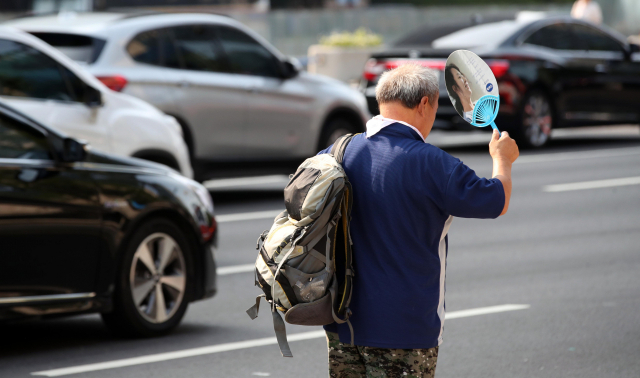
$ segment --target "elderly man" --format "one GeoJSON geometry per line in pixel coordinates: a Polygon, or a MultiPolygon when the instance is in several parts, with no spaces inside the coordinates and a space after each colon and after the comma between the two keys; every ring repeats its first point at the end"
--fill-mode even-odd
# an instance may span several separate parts
{"type": "Polygon", "coordinates": [[[425,141],[432,128],[438,106],[438,78],[434,72],[418,65],[407,64],[383,74],[376,88],[376,96],[381,114],[368,122],[366,133],[355,136],[346,149],[343,166],[353,186],[354,198],[351,228],[354,250],[355,279],[351,305],[355,344],[350,346],[350,333],[346,324],[325,326],[329,349],[329,377],[434,377],[445,314],[445,272],[448,243],[447,234],[454,216],[470,218],[495,218],[507,212],[511,193],[511,166],[519,154],[517,145],[507,134],[494,132],[489,147],[493,162],[493,179],[481,178],[459,160],[425,141]]]}

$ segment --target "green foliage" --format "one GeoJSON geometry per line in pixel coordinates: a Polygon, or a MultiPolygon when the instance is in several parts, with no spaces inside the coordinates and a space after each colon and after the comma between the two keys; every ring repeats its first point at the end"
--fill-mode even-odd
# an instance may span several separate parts
{"type": "Polygon", "coordinates": [[[364,28],[360,28],[353,32],[343,32],[339,33],[335,32],[328,36],[321,37],[320,41],[320,45],[340,47],[367,47],[378,46],[382,44],[382,36],[372,33],[364,28]]]}

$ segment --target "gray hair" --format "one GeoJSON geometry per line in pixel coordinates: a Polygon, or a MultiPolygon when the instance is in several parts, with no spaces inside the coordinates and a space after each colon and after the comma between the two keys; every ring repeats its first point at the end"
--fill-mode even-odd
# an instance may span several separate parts
{"type": "Polygon", "coordinates": [[[394,102],[399,102],[408,108],[412,109],[419,105],[423,97],[427,96],[432,106],[437,100],[439,93],[439,89],[438,76],[434,70],[414,63],[408,63],[383,73],[380,78],[376,88],[376,99],[379,104],[394,102]]]}

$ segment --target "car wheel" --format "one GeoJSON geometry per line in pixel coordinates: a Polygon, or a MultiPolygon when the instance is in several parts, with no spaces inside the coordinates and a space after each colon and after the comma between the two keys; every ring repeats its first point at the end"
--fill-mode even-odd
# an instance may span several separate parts
{"type": "Polygon", "coordinates": [[[518,141],[523,147],[534,148],[539,148],[548,144],[551,138],[551,132],[555,122],[552,104],[547,95],[542,90],[533,90],[525,96],[522,107],[521,116],[521,123],[518,128],[515,136],[518,141]]]}
{"type": "Polygon", "coordinates": [[[180,229],[169,220],[157,219],[142,225],[129,240],[119,268],[114,294],[113,312],[101,314],[104,321],[111,330],[119,334],[135,336],[155,336],[167,333],[179,324],[187,309],[192,279],[191,253],[188,242],[180,229]]]}
{"type": "Polygon", "coordinates": [[[356,127],[350,122],[346,119],[342,118],[334,118],[329,120],[323,130],[320,139],[319,146],[318,146],[320,150],[324,149],[328,147],[334,143],[340,136],[351,133],[357,133],[358,131],[356,127]]]}

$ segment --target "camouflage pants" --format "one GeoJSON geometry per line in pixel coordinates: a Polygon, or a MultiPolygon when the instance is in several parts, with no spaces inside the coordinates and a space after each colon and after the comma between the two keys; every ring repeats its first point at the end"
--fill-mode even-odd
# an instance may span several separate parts
{"type": "Polygon", "coordinates": [[[392,349],[356,346],[341,343],[337,333],[327,332],[327,338],[329,353],[329,378],[355,378],[359,377],[376,378],[434,378],[438,353],[438,347],[427,349],[392,349]]]}

